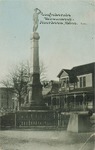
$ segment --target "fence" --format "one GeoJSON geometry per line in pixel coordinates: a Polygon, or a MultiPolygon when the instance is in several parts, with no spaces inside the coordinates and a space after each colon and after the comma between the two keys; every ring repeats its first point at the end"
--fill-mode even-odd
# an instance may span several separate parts
{"type": "Polygon", "coordinates": [[[52,126],[54,127],[58,125],[58,114],[56,112],[47,110],[46,111],[44,110],[40,111],[23,111],[12,113],[10,113],[4,116],[1,116],[0,119],[1,129],[4,128],[23,128],[37,126],[52,126]]]}
{"type": "Polygon", "coordinates": [[[1,116],[0,117],[0,127],[1,129],[6,128],[14,128],[15,126],[15,113],[8,113],[8,114],[1,116]]]}
{"type": "Polygon", "coordinates": [[[20,129],[22,128],[43,127],[55,127],[53,128],[60,127],[65,129],[67,128],[70,116],[70,113],[62,113],[54,111],[44,110],[40,111],[36,110],[38,111],[22,111],[13,113],[9,113],[3,116],[0,116],[0,129],[9,129],[14,128],[12,129],[16,128],[20,129]]]}

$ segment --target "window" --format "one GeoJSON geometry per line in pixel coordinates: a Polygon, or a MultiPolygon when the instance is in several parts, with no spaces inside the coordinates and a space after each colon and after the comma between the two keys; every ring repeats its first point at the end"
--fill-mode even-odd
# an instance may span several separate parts
{"type": "Polygon", "coordinates": [[[61,82],[61,87],[65,87],[63,88],[68,87],[69,87],[69,78],[63,78],[61,82]]]}
{"type": "Polygon", "coordinates": [[[83,77],[83,87],[86,87],[86,77],[83,77]]]}
{"type": "Polygon", "coordinates": [[[86,87],[86,76],[82,76],[84,77],[80,77],[80,88],[86,87]]]}
{"type": "Polygon", "coordinates": [[[82,77],[80,77],[80,87],[82,87],[82,77]]]}
{"type": "Polygon", "coordinates": [[[64,87],[65,81],[62,81],[61,86],[62,87],[64,87]]]}

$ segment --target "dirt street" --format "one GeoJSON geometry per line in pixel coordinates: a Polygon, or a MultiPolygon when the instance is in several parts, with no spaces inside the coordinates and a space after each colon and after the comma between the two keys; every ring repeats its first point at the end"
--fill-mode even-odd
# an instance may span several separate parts
{"type": "Polygon", "coordinates": [[[92,134],[90,133],[69,133],[65,131],[29,131],[31,130],[20,131],[14,130],[16,131],[10,130],[6,130],[8,131],[0,131],[0,150],[76,150],[76,149],[78,150],[89,136],[92,134]]]}

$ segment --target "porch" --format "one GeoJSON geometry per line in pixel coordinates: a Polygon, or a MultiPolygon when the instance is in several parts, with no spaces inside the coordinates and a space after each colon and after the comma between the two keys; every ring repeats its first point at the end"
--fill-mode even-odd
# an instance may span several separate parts
{"type": "Polygon", "coordinates": [[[93,92],[88,92],[88,91],[86,92],[83,91],[79,92],[73,92],[65,93],[51,94],[45,97],[45,101],[48,106],[54,110],[58,110],[56,109],[63,111],[63,112],[74,111],[84,111],[93,110],[94,96],[93,92]]]}

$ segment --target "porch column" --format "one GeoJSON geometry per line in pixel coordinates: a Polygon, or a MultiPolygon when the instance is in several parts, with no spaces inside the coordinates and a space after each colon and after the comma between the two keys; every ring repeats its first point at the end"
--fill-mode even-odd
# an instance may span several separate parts
{"type": "Polygon", "coordinates": [[[68,96],[67,94],[66,97],[67,109],[69,108],[68,96]]]}
{"type": "Polygon", "coordinates": [[[51,107],[53,107],[53,99],[51,94],[51,107]]]}
{"type": "Polygon", "coordinates": [[[62,98],[62,107],[66,109],[66,103],[65,94],[62,98]]]}
{"type": "Polygon", "coordinates": [[[61,108],[61,99],[59,94],[59,108],[61,108]]]}
{"type": "Polygon", "coordinates": [[[85,111],[85,93],[83,93],[82,97],[83,95],[83,111],[85,111]]]}
{"type": "Polygon", "coordinates": [[[76,108],[76,94],[74,94],[74,108],[76,108]]]}

